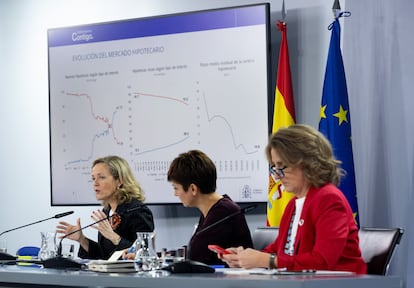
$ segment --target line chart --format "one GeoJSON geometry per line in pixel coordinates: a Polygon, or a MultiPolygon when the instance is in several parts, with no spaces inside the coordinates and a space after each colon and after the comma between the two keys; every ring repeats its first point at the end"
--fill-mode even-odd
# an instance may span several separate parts
{"type": "Polygon", "coordinates": [[[117,155],[127,160],[146,193],[147,204],[179,203],[166,179],[170,162],[181,153],[195,149],[204,151],[215,163],[217,170],[217,193],[228,194],[235,202],[261,202],[267,199],[268,164],[264,152],[268,136],[267,102],[268,96],[268,62],[266,42],[266,25],[245,25],[223,29],[215,29],[106,41],[96,41],[85,44],[78,43],[49,47],[49,61],[51,176],[52,203],[59,205],[74,205],[97,204],[90,181],[91,165],[95,159],[109,155],[117,155]],[[258,41],[246,41],[246,39],[261,39],[258,41]],[[91,57],[99,54],[103,57],[91,57]]]}

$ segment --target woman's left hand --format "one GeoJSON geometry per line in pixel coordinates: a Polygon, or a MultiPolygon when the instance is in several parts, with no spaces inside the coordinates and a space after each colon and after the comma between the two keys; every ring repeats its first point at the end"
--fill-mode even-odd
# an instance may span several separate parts
{"type": "Polygon", "coordinates": [[[96,222],[100,221],[100,222],[93,225],[93,227],[99,231],[102,235],[104,237],[110,240],[117,238],[119,238],[119,235],[114,232],[111,225],[104,212],[100,210],[98,210],[92,212],[91,218],[96,222]],[[102,219],[107,219],[105,220],[102,219]]]}
{"type": "Polygon", "coordinates": [[[250,248],[244,249],[240,246],[235,254],[228,254],[222,255],[222,260],[226,262],[230,267],[239,267],[247,269],[255,268],[259,267],[263,267],[268,268],[268,260],[269,254],[256,250],[250,248]]]}

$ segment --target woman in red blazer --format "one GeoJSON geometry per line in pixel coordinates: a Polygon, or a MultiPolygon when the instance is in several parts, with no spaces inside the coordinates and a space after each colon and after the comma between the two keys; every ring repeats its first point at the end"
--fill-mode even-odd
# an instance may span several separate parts
{"type": "Polygon", "coordinates": [[[281,181],[286,191],[292,192],[296,196],[288,203],[281,220],[278,237],[262,251],[240,247],[227,248],[232,254],[218,255],[231,267],[251,268],[255,267],[278,268],[285,268],[289,270],[302,270],[307,269],[349,271],[364,275],[367,268],[361,256],[359,245],[358,230],[351,209],[345,196],[336,186],[344,172],[339,166],[341,162],[334,158],[330,142],[319,132],[308,125],[293,125],[287,128],[280,129],[271,136],[266,151],[269,162],[273,164],[271,168],[271,173],[274,178],[281,181]]]}

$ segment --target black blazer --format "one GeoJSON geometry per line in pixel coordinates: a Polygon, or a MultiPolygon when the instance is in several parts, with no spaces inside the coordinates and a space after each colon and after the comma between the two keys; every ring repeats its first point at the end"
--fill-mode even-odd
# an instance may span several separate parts
{"type": "MultiPolygon", "coordinates": [[[[114,251],[125,249],[133,245],[137,237],[136,232],[152,232],[154,229],[153,215],[150,209],[143,203],[135,199],[134,198],[131,202],[122,204],[118,206],[116,211],[120,216],[120,222],[114,230],[115,232],[121,236],[121,240],[118,245],[114,245],[110,240],[102,236],[101,233],[98,233],[98,243],[89,239],[89,250],[87,253],[80,245],[78,255],[80,258],[93,259],[108,259],[114,251]],[[137,207],[141,207],[136,210],[128,213],[127,210],[137,207]]],[[[103,209],[104,212],[108,217],[109,213],[109,209],[103,209]]]]}

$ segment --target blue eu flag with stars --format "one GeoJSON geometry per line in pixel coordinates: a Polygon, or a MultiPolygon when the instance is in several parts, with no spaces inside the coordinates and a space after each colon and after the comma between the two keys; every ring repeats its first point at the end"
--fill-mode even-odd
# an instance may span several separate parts
{"type": "Polygon", "coordinates": [[[319,130],[328,138],[332,145],[335,157],[342,162],[342,168],[346,171],[346,175],[342,179],[339,188],[345,195],[352,209],[356,223],[359,227],[359,219],[355,179],[351,131],[351,121],[346,80],[342,56],[340,46],[340,24],[337,17],[334,22],[328,27],[331,31],[331,36],[327,62],[325,74],[320,112],[319,130]]]}

